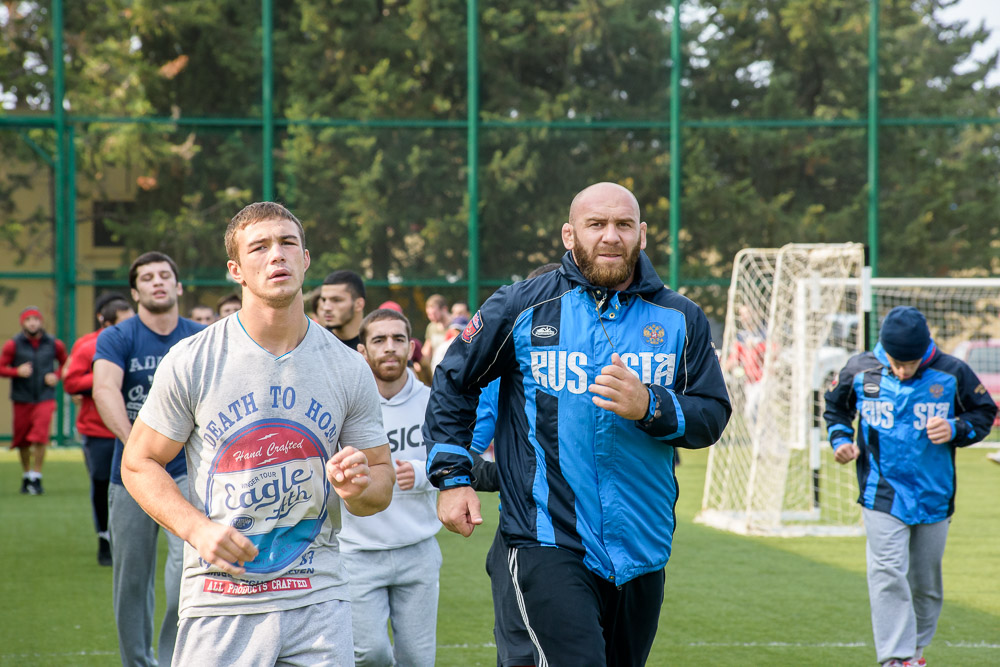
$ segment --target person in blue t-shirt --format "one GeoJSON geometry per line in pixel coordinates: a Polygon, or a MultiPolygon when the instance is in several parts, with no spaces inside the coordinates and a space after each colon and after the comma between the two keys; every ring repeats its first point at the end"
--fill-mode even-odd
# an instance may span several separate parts
{"type": "MultiPolygon", "coordinates": [[[[129,272],[131,296],[137,303],[137,316],[102,331],[98,339],[94,361],[93,396],[102,420],[116,437],[109,492],[109,530],[111,537],[114,611],[122,663],[131,667],[171,663],[178,622],[177,614],[182,563],[183,541],[167,532],[168,555],[164,570],[167,603],[156,657],[152,651],[156,554],[159,526],[135,502],[123,485],[121,474],[122,454],[134,421],[149,391],[157,365],[169,349],[179,341],[204,329],[203,325],[179,316],[178,297],[183,292],[176,265],[168,255],[154,251],[143,254],[132,263],[129,272]]],[[[167,468],[182,489],[186,488],[187,467],[182,450],[167,468]]]]}

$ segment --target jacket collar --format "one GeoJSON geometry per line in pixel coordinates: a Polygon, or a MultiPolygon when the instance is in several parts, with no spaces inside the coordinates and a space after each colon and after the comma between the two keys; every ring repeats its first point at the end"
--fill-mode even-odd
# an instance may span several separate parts
{"type": "MultiPolygon", "coordinates": [[[[920,373],[932,363],[938,356],[938,349],[932,338],[922,358],[917,372],[920,373]]],[[[880,341],[873,350],[876,359],[887,368],[889,368],[889,363],[888,356],[880,341]]]]}
{"type": "Polygon", "coordinates": [[[40,334],[36,337],[29,337],[23,330],[19,331],[15,338],[19,338],[24,341],[34,344],[49,340],[51,337],[44,329],[40,329],[40,334]]]}

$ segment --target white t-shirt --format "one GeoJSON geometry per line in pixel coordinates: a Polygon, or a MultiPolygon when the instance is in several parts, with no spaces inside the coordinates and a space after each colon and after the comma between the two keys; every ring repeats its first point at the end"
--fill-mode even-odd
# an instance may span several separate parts
{"type": "Polygon", "coordinates": [[[323,328],[311,322],[303,341],[292,351],[277,358],[252,341],[237,317],[226,318],[174,346],[160,363],[148,397],[139,415],[143,422],[169,439],[185,442],[191,501],[213,521],[235,527],[255,543],[260,552],[238,579],[206,564],[188,543],[185,547],[179,616],[188,617],[258,613],[290,609],[336,599],[350,599],[335,534],[340,528],[340,501],[326,477],[325,462],[338,450],[347,446],[364,449],[386,444],[376,383],[364,359],[323,328]]]}

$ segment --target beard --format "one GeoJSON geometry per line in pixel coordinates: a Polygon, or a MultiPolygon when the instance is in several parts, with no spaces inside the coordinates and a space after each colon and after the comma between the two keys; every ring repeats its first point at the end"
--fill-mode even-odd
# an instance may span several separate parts
{"type": "Polygon", "coordinates": [[[352,301],[352,306],[347,308],[336,308],[331,310],[318,313],[319,321],[324,327],[331,331],[338,330],[351,323],[355,316],[355,312],[352,301]]]}
{"type": "Polygon", "coordinates": [[[386,360],[386,357],[376,360],[366,356],[373,373],[378,380],[388,383],[394,382],[400,378],[407,370],[407,358],[399,356],[393,357],[400,363],[394,368],[387,368],[381,362],[386,360]]]}
{"type": "Polygon", "coordinates": [[[345,320],[333,314],[326,316],[320,314],[320,320],[324,327],[330,331],[338,330],[350,321],[349,319],[345,320]]]}
{"type": "Polygon", "coordinates": [[[573,256],[582,273],[589,283],[598,287],[613,288],[624,282],[632,275],[638,260],[640,245],[638,241],[630,248],[625,248],[620,262],[610,265],[598,263],[597,256],[603,248],[599,245],[589,252],[584,248],[574,229],[573,233],[574,241],[573,256]]]}
{"type": "Polygon", "coordinates": [[[169,299],[167,302],[155,302],[151,298],[146,300],[140,300],[140,304],[149,312],[153,314],[161,314],[166,313],[175,307],[177,302],[176,298],[169,299]]]}

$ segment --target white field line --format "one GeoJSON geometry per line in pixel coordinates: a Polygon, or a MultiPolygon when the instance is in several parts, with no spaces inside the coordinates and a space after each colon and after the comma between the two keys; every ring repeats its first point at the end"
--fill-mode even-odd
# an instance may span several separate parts
{"type": "Polygon", "coordinates": [[[6,660],[23,660],[43,658],[93,657],[100,656],[119,656],[119,651],[87,651],[65,652],[37,652],[16,654],[10,653],[0,653],[0,664],[6,664],[6,660]]]}
{"type": "MultiPolygon", "coordinates": [[[[856,648],[872,646],[869,642],[820,642],[816,643],[804,642],[786,642],[774,641],[772,642],[692,642],[680,645],[691,647],[736,648],[751,648],[755,647],[780,648],[784,647],[793,648],[856,648]]],[[[961,641],[949,641],[937,640],[931,646],[945,646],[951,648],[970,648],[994,650],[1000,648],[1000,643],[981,641],[977,642],[961,641]]]]}
{"type": "MultiPolygon", "coordinates": [[[[870,642],[787,642],[774,641],[770,642],[694,642],[674,644],[690,647],[727,648],[752,648],[756,647],[777,648],[858,648],[871,647],[870,642]]],[[[964,641],[950,641],[936,640],[933,645],[954,648],[966,648],[992,650],[1000,649],[1000,643],[983,641],[976,642],[964,641]]],[[[441,644],[437,648],[448,650],[496,648],[494,642],[483,643],[441,644]]]]}
{"type": "MultiPolygon", "coordinates": [[[[692,648],[704,647],[709,648],[861,648],[872,646],[866,642],[821,642],[817,643],[801,642],[776,642],[691,642],[680,645],[692,648]]],[[[24,660],[44,658],[107,656],[117,656],[118,652],[102,651],[81,651],[77,652],[45,653],[41,652],[14,654],[0,653],[0,664],[10,660],[24,660]]],[[[1000,649],[1000,643],[983,641],[977,642],[962,641],[956,642],[938,640],[934,645],[955,648],[994,650],[1000,649]]],[[[497,648],[493,642],[481,643],[445,644],[438,645],[438,650],[492,649],[497,648]]]]}

